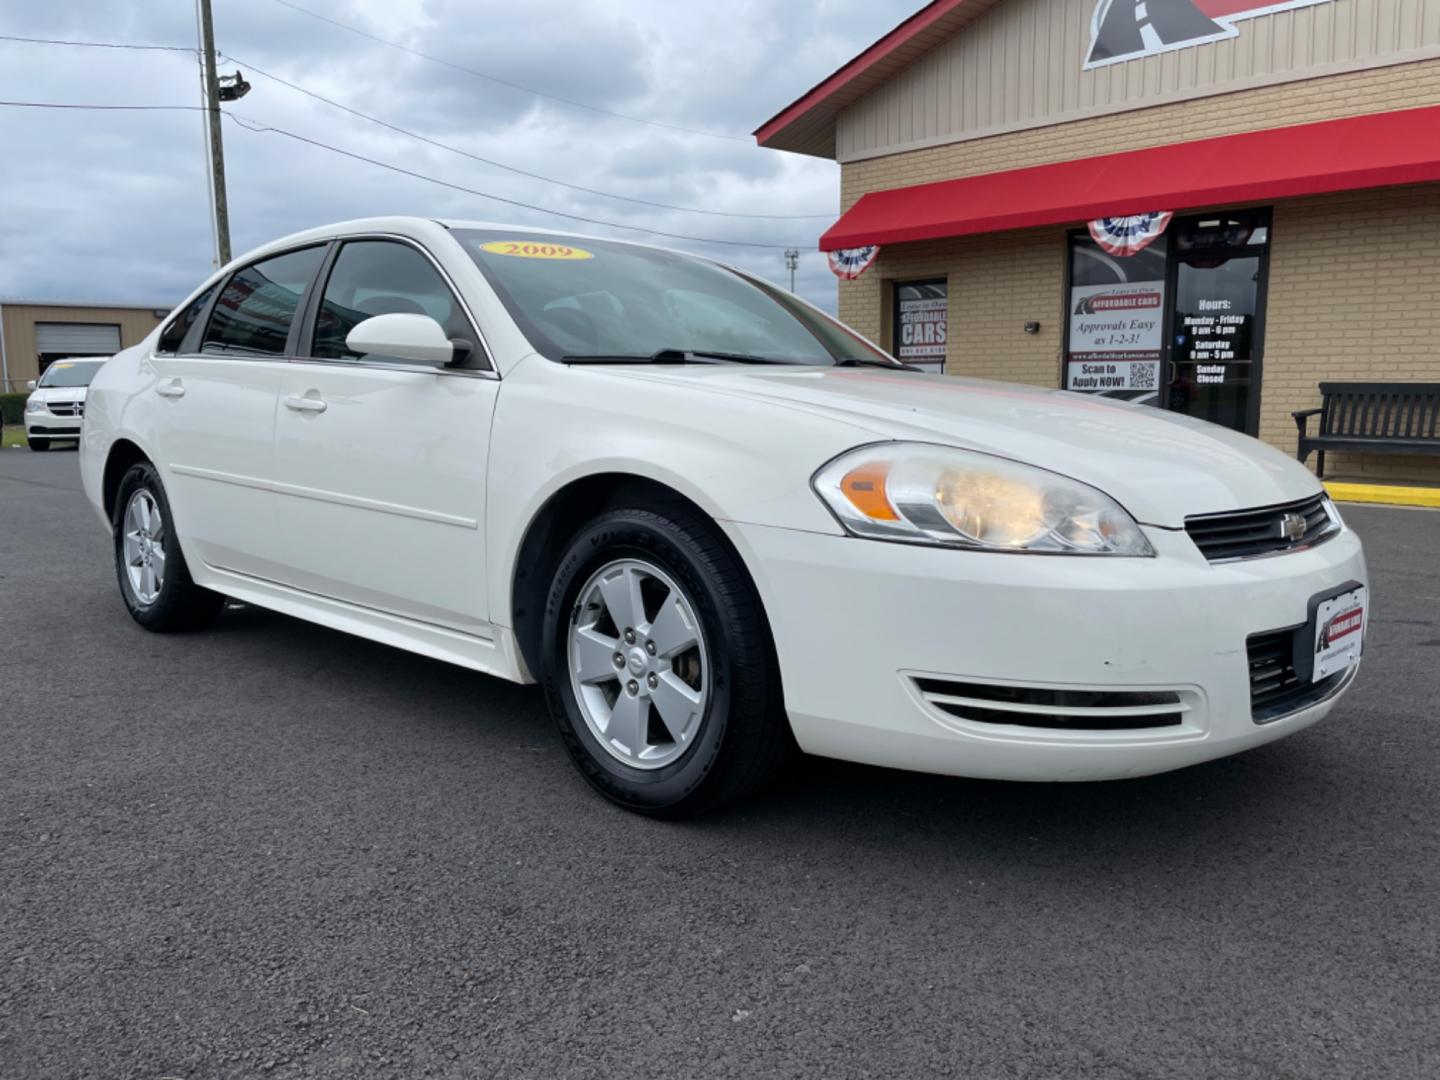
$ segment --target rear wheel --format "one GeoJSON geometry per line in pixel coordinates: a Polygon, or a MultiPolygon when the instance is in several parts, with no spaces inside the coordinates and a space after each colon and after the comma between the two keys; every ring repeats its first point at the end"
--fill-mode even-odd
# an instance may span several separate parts
{"type": "Polygon", "coordinates": [[[134,620],[151,631],[164,632],[198,628],[211,622],[225,602],[221,595],[193,584],[172,523],[169,504],[157,471],[149,462],[133,464],[121,480],[115,503],[113,522],[115,561],[122,597],[134,620]]]}
{"type": "Polygon", "coordinates": [[[738,558],[710,523],[682,506],[614,510],[594,520],[575,536],[561,557],[546,604],[541,661],[542,682],[564,743],[579,771],[602,795],[625,808],[651,815],[677,817],[700,813],[747,794],[774,775],[791,744],[768,625],[753,586],[738,558]]]}
{"type": "Polygon", "coordinates": [[[27,436],[27,441],[29,448],[33,451],[39,452],[48,451],[50,447],[50,440],[47,438],[33,437],[27,436]]]}

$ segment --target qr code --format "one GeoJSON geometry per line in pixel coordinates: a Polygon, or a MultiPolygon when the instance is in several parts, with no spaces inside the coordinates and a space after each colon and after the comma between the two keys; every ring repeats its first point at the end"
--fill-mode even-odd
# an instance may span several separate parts
{"type": "Polygon", "coordinates": [[[1158,365],[1150,362],[1131,363],[1130,379],[1131,389],[1155,389],[1158,365]]]}

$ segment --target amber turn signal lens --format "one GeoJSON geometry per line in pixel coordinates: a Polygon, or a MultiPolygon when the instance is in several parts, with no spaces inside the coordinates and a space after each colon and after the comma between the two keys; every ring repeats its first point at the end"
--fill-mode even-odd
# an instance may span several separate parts
{"type": "Polygon", "coordinates": [[[889,462],[869,462],[847,473],[840,482],[841,490],[847,499],[862,513],[873,520],[888,521],[899,521],[899,516],[891,506],[885,491],[885,485],[890,467],[889,462]]]}

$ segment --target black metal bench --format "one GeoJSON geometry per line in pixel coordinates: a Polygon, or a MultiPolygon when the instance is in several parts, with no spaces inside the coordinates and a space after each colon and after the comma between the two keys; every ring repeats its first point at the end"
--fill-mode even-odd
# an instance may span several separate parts
{"type": "Polygon", "coordinates": [[[1440,383],[1401,382],[1393,383],[1321,382],[1322,407],[1292,412],[1299,432],[1298,459],[1304,464],[1312,450],[1318,452],[1316,474],[1323,479],[1326,451],[1339,450],[1375,454],[1440,454],[1440,383]],[[1319,433],[1310,436],[1307,430],[1308,419],[1319,415],[1319,433]]]}

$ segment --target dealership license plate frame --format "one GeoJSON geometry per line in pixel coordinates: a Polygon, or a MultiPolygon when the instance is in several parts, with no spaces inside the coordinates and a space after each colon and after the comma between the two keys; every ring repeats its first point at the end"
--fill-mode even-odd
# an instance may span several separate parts
{"type": "Polygon", "coordinates": [[[1353,580],[1313,596],[1309,602],[1307,622],[1295,632],[1293,665],[1301,682],[1316,683],[1351,670],[1360,660],[1369,619],[1368,590],[1364,584],[1353,580]],[[1336,621],[1354,610],[1359,612],[1359,626],[1328,643],[1322,641],[1322,636],[1336,621]]]}

